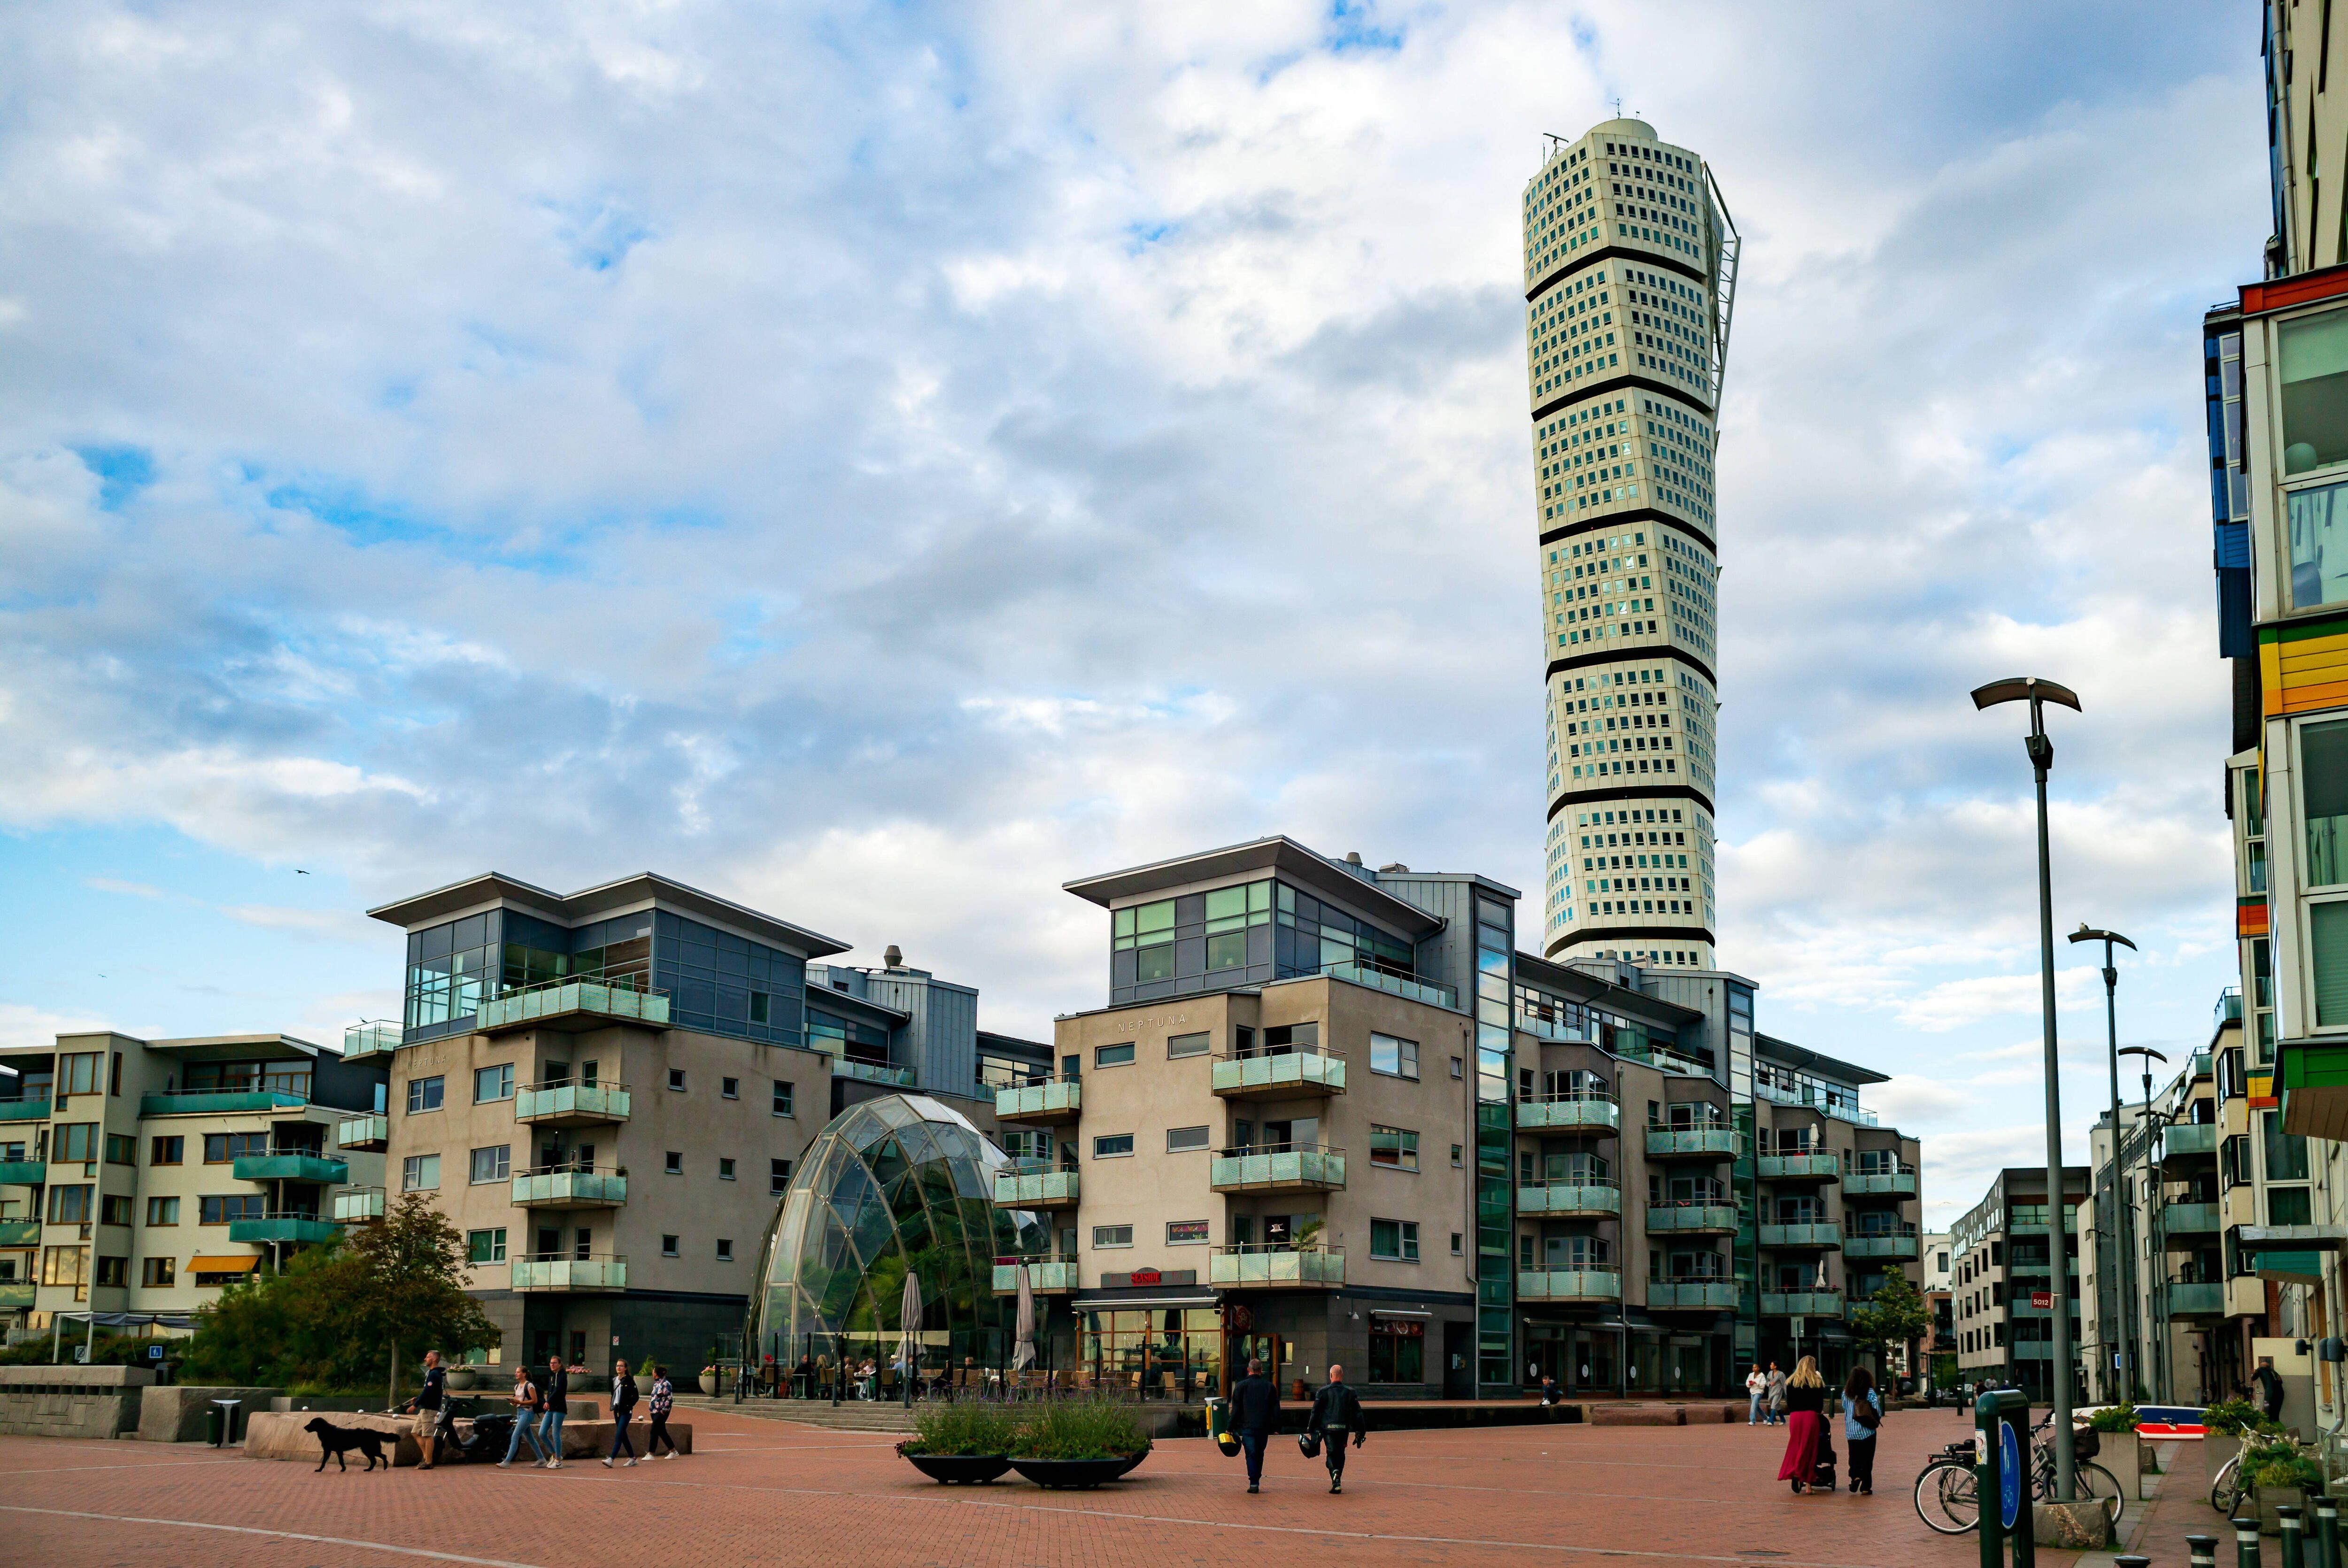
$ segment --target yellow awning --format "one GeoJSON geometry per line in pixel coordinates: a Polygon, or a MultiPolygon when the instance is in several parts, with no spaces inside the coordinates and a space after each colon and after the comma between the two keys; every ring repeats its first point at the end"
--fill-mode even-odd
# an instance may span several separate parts
{"type": "Polygon", "coordinates": [[[248,1272],[257,1269],[262,1260],[258,1255],[199,1255],[191,1260],[190,1272],[199,1274],[209,1273],[248,1272]]]}

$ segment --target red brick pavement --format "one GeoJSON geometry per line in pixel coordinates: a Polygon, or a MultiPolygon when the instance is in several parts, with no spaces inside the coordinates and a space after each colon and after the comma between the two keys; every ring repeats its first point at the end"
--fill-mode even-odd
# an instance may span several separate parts
{"type": "MultiPolygon", "coordinates": [[[[1334,1553],[1351,1568],[1508,1562],[1573,1568],[1598,1559],[1851,1568],[1978,1563],[1975,1540],[1933,1536],[1916,1517],[1909,1493],[1924,1456],[1970,1431],[1958,1411],[1899,1411],[1884,1425],[1876,1496],[1794,1496],[1775,1478],[1784,1432],[1736,1425],[1672,1429],[1562,1427],[1376,1433],[1350,1457],[1346,1493],[1328,1496],[1323,1474],[1285,1439],[1273,1443],[1264,1494],[1246,1496],[1242,1468],[1202,1440],[1163,1441],[1129,1480],[1094,1492],[1048,1492],[1015,1481],[973,1490],[930,1484],[893,1454],[893,1439],[695,1411],[696,1455],[615,1471],[572,1460],[561,1472],[461,1465],[366,1476],[180,1446],[0,1438],[0,1566],[306,1568],[463,1563],[553,1568],[567,1564],[857,1563],[880,1568],[1188,1568],[1334,1553]]],[[[2064,1568],[2071,1555],[2047,1552],[2040,1561],[2064,1568]]]]}

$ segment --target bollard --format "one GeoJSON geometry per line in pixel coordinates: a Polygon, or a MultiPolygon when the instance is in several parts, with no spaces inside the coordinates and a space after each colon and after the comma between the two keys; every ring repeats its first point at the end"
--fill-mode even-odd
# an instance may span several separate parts
{"type": "Polygon", "coordinates": [[[2217,1538],[2211,1535],[2193,1533],[2185,1537],[2188,1548],[2189,1568],[2216,1568],[2217,1538]]]}
{"type": "Polygon", "coordinates": [[[2304,1538],[2301,1507],[2285,1504],[2276,1508],[2280,1527],[2280,1552],[2281,1568],[2304,1568],[2304,1538]]]}
{"type": "Polygon", "coordinates": [[[2339,1568],[2337,1500],[2319,1491],[2307,1500],[2314,1514],[2315,1527],[2309,1554],[2313,1568],[2339,1568]]]}
{"type": "Polygon", "coordinates": [[[2238,1553],[2238,1568],[2261,1568],[2259,1520],[2253,1515],[2237,1516],[2230,1522],[2234,1529],[2238,1553]]]}

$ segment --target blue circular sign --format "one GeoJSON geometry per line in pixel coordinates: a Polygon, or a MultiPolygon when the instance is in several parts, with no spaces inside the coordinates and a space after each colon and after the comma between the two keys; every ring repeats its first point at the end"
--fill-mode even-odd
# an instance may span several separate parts
{"type": "Polygon", "coordinates": [[[2001,1518],[2003,1528],[2010,1531],[2014,1527],[2019,1512],[2023,1491],[2022,1464],[2014,1423],[2003,1419],[1999,1422],[2000,1488],[2001,1518]]]}

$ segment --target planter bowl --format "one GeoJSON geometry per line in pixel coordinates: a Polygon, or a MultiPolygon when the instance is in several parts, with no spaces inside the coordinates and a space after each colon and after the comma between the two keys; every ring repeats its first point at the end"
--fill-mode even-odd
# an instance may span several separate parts
{"type": "Polygon", "coordinates": [[[447,1376],[447,1386],[453,1390],[465,1390],[473,1389],[479,1385],[479,1374],[472,1367],[457,1367],[449,1369],[447,1376]]]}
{"type": "Polygon", "coordinates": [[[1022,1476],[1041,1487],[1058,1489],[1088,1489],[1119,1479],[1139,1463],[1144,1455],[1097,1460],[1058,1460],[1014,1459],[1010,1461],[1022,1476]]]}
{"type": "Polygon", "coordinates": [[[942,1484],[981,1484],[992,1482],[1010,1469],[1013,1461],[1004,1456],[904,1454],[904,1458],[923,1474],[942,1484]]]}
{"type": "Polygon", "coordinates": [[[715,1397],[721,1391],[720,1378],[715,1374],[703,1374],[698,1379],[700,1389],[705,1396],[715,1397]]]}

